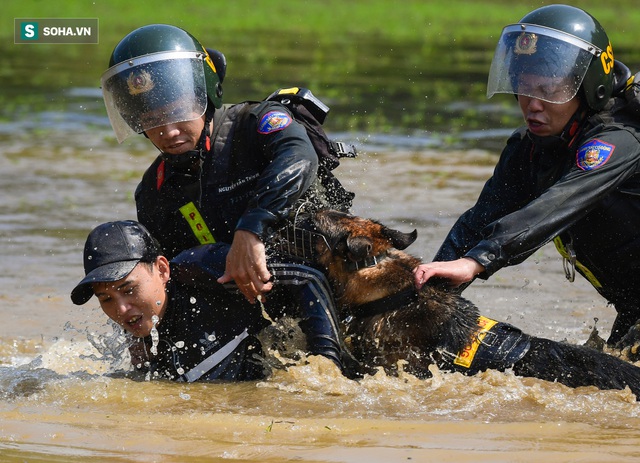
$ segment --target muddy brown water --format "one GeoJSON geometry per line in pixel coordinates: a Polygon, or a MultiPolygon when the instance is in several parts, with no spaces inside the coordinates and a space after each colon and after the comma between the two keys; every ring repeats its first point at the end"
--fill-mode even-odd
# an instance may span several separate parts
{"type": "MultiPolygon", "coordinates": [[[[142,138],[120,146],[114,144],[104,119],[93,128],[78,128],[64,118],[56,124],[70,124],[69,129],[39,134],[34,128],[15,132],[5,123],[0,146],[0,266],[0,461],[202,462],[229,461],[261,462],[282,461],[331,462],[446,461],[467,462],[628,462],[640,460],[640,406],[629,391],[599,391],[593,388],[570,389],[562,385],[491,371],[470,378],[435,370],[433,379],[419,380],[408,375],[389,377],[381,373],[356,382],[344,378],[323,359],[311,358],[264,381],[241,384],[183,384],[131,381],[113,373],[123,370],[127,360],[106,349],[99,352],[93,345],[118,345],[118,338],[94,300],[83,307],[72,306],[68,293],[82,275],[82,247],[88,230],[102,221],[135,217],[132,193],[139,177],[155,155],[142,138]]],[[[458,214],[471,205],[496,161],[496,152],[479,149],[435,149],[428,138],[344,133],[341,138],[356,142],[362,153],[358,159],[344,161],[337,173],[357,195],[354,212],[406,231],[418,228],[420,238],[407,250],[429,260],[458,214]]],[[[487,316],[511,322],[532,334],[584,344],[595,324],[606,337],[615,313],[582,279],[570,284],[564,277],[559,256],[547,246],[516,268],[504,269],[487,282],[475,282],[465,293],[487,316]]]]}

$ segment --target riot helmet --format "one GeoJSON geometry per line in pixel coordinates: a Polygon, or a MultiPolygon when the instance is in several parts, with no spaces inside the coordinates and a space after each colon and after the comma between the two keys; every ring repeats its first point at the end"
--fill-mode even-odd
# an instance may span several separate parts
{"type": "Polygon", "coordinates": [[[118,142],[122,142],[132,134],[141,133],[156,127],[200,118],[207,110],[211,112],[222,105],[222,85],[226,64],[222,53],[206,49],[189,33],[177,27],[163,24],[153,24],[136,29],[123,38],[115,47],[110,58],[109,69],[101,76],[101,85],[107,112],[118,142]]]}
{"type": "Polygon", "coordinates": [[[496,93],[507,93],[526,96],[558,104],[569,102],[582,89],[584,102],[594,111],[602,109],[612,95],[614,74],[614,58],[611,44],[604,30],[597,20],[581,9],[566,5],[549,5],[530,12],[517,23],[505,27],[498,42],[489,73],[487,92],[488,99],[496,93]]]}

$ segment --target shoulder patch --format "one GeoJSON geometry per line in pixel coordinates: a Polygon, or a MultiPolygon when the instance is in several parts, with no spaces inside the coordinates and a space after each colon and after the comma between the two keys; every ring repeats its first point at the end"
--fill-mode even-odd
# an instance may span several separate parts
{"type": "Polygon", "coordinates": [[[613,145],[597,139],[593,139],[580,147],[577,153],[577,166],[581,169],[585,171],[593,170],[601,166],[606,163],[615,149],[615,145],[613,145]]]}
{"type": "Polygon", "coordinates": [[[263,116],[260,121],[258,125],[258,132],[262,134],[266,134],[278,131],[283,129],[287,127],[292,121],[291,116],[286,113],[282,111],[274,110],[276,111],[270,111],[263,116]]]}

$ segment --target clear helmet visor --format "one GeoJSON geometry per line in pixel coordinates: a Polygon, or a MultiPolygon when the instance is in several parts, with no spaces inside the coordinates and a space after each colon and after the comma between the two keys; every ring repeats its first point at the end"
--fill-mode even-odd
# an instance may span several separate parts
{"type": "Polygon", "coordinates": [[[558,104],[566,103],[576,96],[591,62],[600,50],[584,40],[557,30],[538,26],[517,24],[504,28],[493,58],[488,79],[487,96],[489,98],[497,93],[517,94],[558,104]]]}
{"type": "Polygon", "coordinates": [[[206,112],[207,96],[202,54],[195,52],[167,52],[147,55],[120,63],[107,70],[101,78],[103,96],[109,118],[117,139],[120,143],[133,134],[141,133],[150,129],[174,123],[198,119],[206,112]]]}

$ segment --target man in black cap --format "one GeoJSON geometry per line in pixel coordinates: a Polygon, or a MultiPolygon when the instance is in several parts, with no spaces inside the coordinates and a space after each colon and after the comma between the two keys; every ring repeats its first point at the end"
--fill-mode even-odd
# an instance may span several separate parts
{"type": "MultiPolygon", "coordinates": [[[[143,225],[134,221],[117,221],[99,225],[88,236],[84,250],[85,276],[72,291],[71,298],[77,306],[85,303],[95,294],[104,313],[135,338],[130,348],[135,369],[148,372],[155,377],[181,381],[212,380],[251,380],[262,379],[268,374],[261,345],[255,334],[270,324],[263,316],[260,305],[249,303],[240,293],[220,284],[216,280],[225,271],[220,266],[220,254],[228,252],[228,245],[204,245],[183,252],[170,262],[160,252],[157,242],[143,225]]],[[[292,297],[305,289],[295,277],[295,264],[276,264],[273,272],[281,281],[276,286],[292,297]]],[[[325,312],[316,312],[310,316],[316,318],[315,323],[336,323],[322,318],[325,312]]],[[[280,315],[293,305],[270,307],[280,315]]],[[[340,358],[335,358],[334,362],[340,365],[340,358]]],[[[319,271],[318,278],[324,278],[319,271]]]]}

